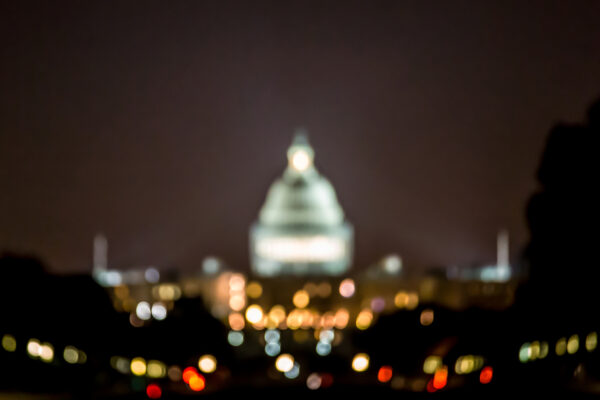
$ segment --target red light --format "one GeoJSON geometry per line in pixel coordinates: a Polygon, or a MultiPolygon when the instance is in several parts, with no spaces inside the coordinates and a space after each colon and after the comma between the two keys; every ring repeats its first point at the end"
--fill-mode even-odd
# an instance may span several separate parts
{"type": "Polygon", "coordinates": [[[434,387],[433,382],[433,378],[429,380],[427,384],[426,390],[430,393],[436,392],[438,390],[434,387]]]}
{"type": "Polygon", "coordinates": [[[193,367],[190,366],[190,367],[185,368],[182,374],[182,378],[184,382],[189,384],[191,377],[198,375],[198,374],[197,370],[193,367]]]}
{"type": "Polygon", "coordinates": [[[191,377],[188,384],[190,388],[194,391],[202,391],[205,387],[205,379],[202,375],[198,374],[196,374],[191,377]]]}
{"type": "Polygon", "coordinates": [[[393,372],[392,367],[388,366],[383,366],[379,369],[378,374],[378,380],[383,383],[383,382],[387,382],[391,380],[393,372]]]}
{"type": "Polygon", "coordinates": [[[322,375],[321,373],[321,387],[324,388],[331,386],[333,383],[333,377],[331,374],[327,373],[323,373],[322,375]]]}
{"type": "Polygon", "coordinates": [[[482,369],[482,370],[480,374],[480,382],[483,384],[488,384],[492,380],[493,374],[493,369],[491,366],[487,366],[482,369]]]}
{"type": "Polygon", "coordinates": [[[446,366],[437,369],[434,375],[433,380],[433,387],[438,390],[443,388],[447,385],[448,370],[446,366]]]}
{"type": "Polygon", "coordinates": [[[161,389],[157,384],[153,383],[147,386],[146,391],[148,397],[152,399],[156,399],[160,398],[162,394],[162,390],[161,389]]]}

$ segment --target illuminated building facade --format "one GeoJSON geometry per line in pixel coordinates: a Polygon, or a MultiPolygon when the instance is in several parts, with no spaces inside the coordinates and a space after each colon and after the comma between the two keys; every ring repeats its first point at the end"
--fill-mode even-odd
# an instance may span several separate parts
{"type": "Polygon", "coordinates": [[[288,165],[281,178],[276,180],[272,185],[259,215],[258,221],[252,225],[250,232],[250,254],[252,271],[259,276],[296,275],[341,275],[347,271],[352,260],[353,240],[353,229],[350,223],[345,220],[344,213],[338,202],[334,188],[329,181],[318,172],[314,165],[314,152],[305,135],[300,133],[296,135],[287,152],[288,165]]]}

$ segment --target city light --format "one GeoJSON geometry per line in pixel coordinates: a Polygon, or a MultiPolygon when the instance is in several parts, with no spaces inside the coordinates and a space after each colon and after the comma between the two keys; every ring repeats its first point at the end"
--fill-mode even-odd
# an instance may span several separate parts
{"type": "Polygon", "coordinates": [[[140,357],[137,357],[131,360],[130,369],[133,374],[137,376],[142,376],[146,374],[147,367],[145,359],[140,357]]]}
{"type": "Polygon", "coordinates": [[[263,293],[263,289],[260,283],[255,281],[251,282],[249,282],[246,288],[246,293],[248,297],[255,299],[259,298],[262,294],[263,293]]]}
{"type": "Polygon", "coordinates": [[[587,335],[585,342],[586,351],[591,352],[595,350],[597,346],[597,334],[596,332],[592,332],[587,335]]]}
{"type": "Polygon", "coordinates": [[[363,353],[359,353],[354,356],[354,357],[352,361],[352,369],[358,372],[362,372],[367,370],[369,366],[369,357],[367,354],[363,353]]]}
{"type": "Polygon", "coordinates": [[[557,341],[555,348],[556,355],[560,356],[564,355],[567,349],[567,342],[565,337],[561,338],[557,341]]]}
{"type": "Polygon", "coordinates": [[[2,337],[1,344],[3,349],[8,352],[13,352],[15,351],[17,347],[17,342],[13,335],[8,334],[4,334],[2,337]]]}
{"type": "Polygon", "coordinates": [[[481,384],[487,384],[491,382],[493,375],[493,368],[490,366],[486,366],[481,370],[479,379],[481,384]]]}
{"type": "Polygon", "coordinates": [[[391,380],[393,375],[393,370],[391,366],[383,366],[379,369],[377,377],[378,381],[383,383],[387,382],[391,380]]]}
{"type": "Polygon", "coordinates": [[[230,326],[232,330],[238,331],[242,330],[245,326],[245,321],[243,316],[239,313],[230,313],[228,317],[228,321],[230,326]]]}
{"type": "Polygon", "coordinates": [[[205,386],[206,385],[204,376],[203,376],[199,374],[193,374],[189,379],[188,386],[194,391],[200,391],[204,390],[205,386]]]}
{"type": "Polygon", "coordinates": [[[373,320],[373,313],[368,309],[363,309],[358,315],[356,319],[356,327],[361,330],[366,330],[371,324],[373,320]]]}
{"type": "Polygon", "coordinates": [[[432,382],[433,382],[433,387],[438,390],[439,390],[445,387],[447,383],[448,373],[448,369],[446,366],[442,366],[438,368],[437,368],[434,374],[432,382]]]}
{"type": "Polygon", "coordinates": [[[301,309],[301,308],[305,308],[309,303],[310,299],[308,292],[304,290],[299,290],[294,294],[293,299],[293,304],[297,307],[301,309]]]}
{"type": "Polygon", "coordinates": [[[574,354],[578,351],[579,347],[579,339],[578,335],[573,335],[568,339],[567,346],[567,352],[570,354],[574,354]]]}
{"type": "Polygon", "coordinates": [[[323,356],[329,355],[331,352],[331,348],[332,348],[330,343],[322,341],[319,341],[316,346],[316,351],[318,355],[323,356]]]}
{"type": "Polygon", "coordinates": [[[237,347],[242,345],[244,341],[244,336],[243,332],[239,331],[229,331],[227,338],[228,342],[231,346],[237,347]]]}
{"type": "Polygon", "coordinates": [[[146,392],[147,396],[151,399],[157,399],[161,397],[162,395],[162,391],[160,387],[155,383],[150,383],[146,388],[146,392]]]}
{"type": "Polygon", "coordinates": [[[136,315],[139,319],[143,321],[148,320],[151,318],[151,308],[148,302],[144,301],[142,301],[137,304],[136,309],[136,315]]]}
{"type": "Polygon", "coordinates": [[[423,366],[423,372],[427,374],[433,374],[442,364],[442,358],[436,355],[429,355],[425,360],[423,366]]]}
{"type": "Polygon", "coordinates": [[[215,371],[217,366],[217,362],[215,357],[212,355],[208,354],[201,356],[198,362],[198,366],[200,370],[201,371],[205,373],[211,373],[215,371]]]}
{"type": "Polygon", "coordinates": [[[339,292],[342,297],[348,298],[353,296],[355,292],[355,284],[353,280],[349,278],[343,280],[340,284],[339,288],[339,292]]]}
{"type": "Polygon", "coordinates": [[[421,325],[426,326],[428,326],[432,324],[434,320],[434,311],[430,309],[426,309],[421,312],[420,317],[420,321],[421,325]]]}
{"type": "Polygon", "coordinates": [[[36,339],[33,338],[28,341],[27,346],[27,350],[28,354],[32,357],[39,357],[41,352],[41,349],[40,342],[36,339]]]}
{"type": "Polygon", "coordinates": [[[298,377],[300,372],[300,365],[296,362],[294,362],[294,366],[288,371],[284,373],[285,377],[289,379],[294,379],[298,377]]]}
{"type": "Polygon", "coordinates": [[[246,319],[251,323],[256,324],[263,320],[263,312],[261,307],[257,305],[252,305],[247,308],[246,313],[246,319]]]}
{"type": "Polygon", "coordinates": [[[276,360],[276,361],[275,365],[277,370],[284,373],[290,371],[294,366],[294,357],[289,354],[281,354],[276,360]]]}
{"type": "Polygon", "coordinates": [[[79,355],[78,351],[75,347],[71,346],[66,346],[63,352],[63,357],[66,362],[70,364],[76,364],[79,360],[79,355]]]}
{"type": "Polygon", "coordinates": [[[151,310],[151,314],[154,319],[159,320],[163,320],[166,318],[167,314],[167,310],[165,306],[161,303],[154,303],[152,306],[151,310]]]}
{"type": "Polygon", "coordinates": [[[308,389],[313,390],[319,389],[321,386],[322,380],[320,375],[316,373],[311,373],[307,378],[306,384],[308,388],[308,389]]]}
{"type": "Polygon", "coordinates": [[[530,343],[527,342],[522,345],[519,351],[519,358],[520,362],[525,363],[529,361],[530,360],[531,352],[530,343]]]}
{"type": "Polygon", "coordinates": [[[307,151],[303,150],[304,149],[300,149],[295,151],[292,155],[290,159],[290,167],[294,170],[298,172],[303,172],[307,170],[310,166],[312,162],[311,158],[307,151]]]}
{"type": "Polygon", "coordinates": [[[165,364],[163,362],[156,360],[150,360],[147,364],[146,373],[148,377],[153,378],[161,378],[165,377],[167,373],[167,369],[165,364]]]}
{"type": "Polygon", "coordinates": [[[199,374],[198,373],[198,372],[194,367],[190,366],[184,369],[181,376],[184,382],[189,384],[190,379],[194,376],[199,374]]]}
{"type": "Polygon", "coordinates": [[[45,342],[46,343],[41,344],[39,348],[39,357],[45,362],[52,362],[54,358],[54,350],[53,346],[49,343],[45,342]]]}

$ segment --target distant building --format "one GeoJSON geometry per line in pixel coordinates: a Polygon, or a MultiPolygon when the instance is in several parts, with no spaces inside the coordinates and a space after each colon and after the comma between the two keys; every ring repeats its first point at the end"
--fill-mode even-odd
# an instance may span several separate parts
{"type": "Polygon", "coordinates": [[[281,178],[276,180],[271,186],[257,222],[253,224],[250,230],[250,252],[252,272],[258,276],[299,275],[341,275],[347,272],[352,261],[353,243],[353,229],[350,223],[345,220],[343,211],[337,199],[335,191],[330,182],[317,171],[314,165],[314,152],[304,134],[297,134],[287,152],[288,165],[281,178]]]}

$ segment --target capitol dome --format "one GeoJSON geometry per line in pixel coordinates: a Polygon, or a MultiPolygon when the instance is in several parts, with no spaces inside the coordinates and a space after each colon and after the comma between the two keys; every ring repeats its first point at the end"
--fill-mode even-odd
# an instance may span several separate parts
{"type": "Polygon", "coordinates": [[[314,151],[310,145],[305,134],[298,133],[287,151],[288,165],[282,176],[271,185],[257,222],[250,229],[250,248],[252,269],[256,274],[270,276],[282,274],[301,275],[338,275],[347,271],[351,260],[353,233],[352,227],[344,218],[344,213],[339,203],[334,189],[330,182],[318,172],[314,165],[314,151]]]}

